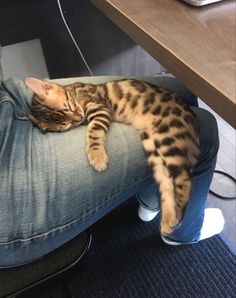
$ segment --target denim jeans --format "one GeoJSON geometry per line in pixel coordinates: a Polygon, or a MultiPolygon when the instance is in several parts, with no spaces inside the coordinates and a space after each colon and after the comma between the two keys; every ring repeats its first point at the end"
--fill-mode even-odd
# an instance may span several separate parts
{"type": "MultiPolygon", "coordinates": [[[[43,134],[28,121],[19,120],[27,115],[32,96],[31,90],[27,89],[23,81],[15,79],[8,79],[0,84],[0,267],[16,266],[38,259],[69,241],[133,195],[139,194],[140,202],[150,209],[157,209],[159,205],[159,196],[158,191],[146,162],[145,155],[137,132],[130,126],[123,124],[113,123],[107,136],[106,146],[109,157],[108,168],[103,172],[97,172],[89,166],[85,152],[86,132],[86,126],[81,126],[65,133],[51,133],[43,134]]],[[[174,79],[169,77],[159,77],[144,79],[178,93],[188,104],[192,106],[199,120],[201,143],[201,154],[198,163],[193,172],[194,178],[193,188],[190,202],[186,210],[181,226],[170,235],[170,239],[183,243],[197,243],[202,223],[205,204],[215,165],[218,146],[218,134],[216,122],[210,113],[197,107],[197,98],[174,79]]],[[[85,82],[101,83],[116,78],[112,77],[74,78],[74,80],[85,82]]],[[[72,83],[73,79],[58,80],[62,84],[72,83]]]]}

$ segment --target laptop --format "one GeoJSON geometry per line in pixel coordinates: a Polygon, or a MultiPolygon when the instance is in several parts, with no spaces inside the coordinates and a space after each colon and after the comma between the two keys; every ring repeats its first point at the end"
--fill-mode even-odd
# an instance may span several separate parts
{"type": "Polygon", "coordinates": [[[223,0],[181,0],[188,3],[194,6],[201,6],[217,2],[221,1],[223,0]]]}

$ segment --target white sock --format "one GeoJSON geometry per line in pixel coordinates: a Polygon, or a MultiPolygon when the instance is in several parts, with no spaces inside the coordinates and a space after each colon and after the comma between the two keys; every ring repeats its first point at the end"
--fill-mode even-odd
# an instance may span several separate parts
{"type": "Polygon", "coordinates": [[[150,221],[155,218],[159,211],[158,209],[158,211],[154,211],[146,209],[140,205],[139,204],[138,214],[139,218],[143,221],[150,221]]]}
{"type": "Polygon", "coordinates": [[[222,232],[222,231],[224,227],[224,218],[221,210],[217,208],[206,208],[205,210],[203,223],[201,231],[199,240],[203,240],[211,237],[222,232]]]}

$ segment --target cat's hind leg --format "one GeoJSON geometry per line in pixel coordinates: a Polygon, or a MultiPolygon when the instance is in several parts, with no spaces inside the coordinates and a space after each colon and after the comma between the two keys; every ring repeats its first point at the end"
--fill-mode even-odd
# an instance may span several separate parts
{"type": "Polygon", "coordinates": [[[187,166],[182,167],[174,166],[178,170],[173,171],[173,165],[168,165],[168,170],[173,178],[174,178],[175,192],[176,210],[176,214],[179,221],[182,219],[184,211],[188,202],[190,198],[192,186],[192,176],[190,171],[187,166]]]}
{"type": "Polygon", "coordinates": [[[161,233],[165,235],[171,233],[175,228],[178,224],[178,218],[176,212],[175,193],[175,189],[174,180],[164,163],[157,150],[152,144],[152,140],[143,140],[144,148],[148,157],[148,163],[152,169],[155,180],[159,186],[161,197],[161,209],[162,213],[161,218],[161,233]]]}
{"type": "Polygon", "coordinates": [[[175,229],[179,222],[179,220],[176,207],[175,194],[175,189],[174,180],[173,178],[168,171],[161,158],[159,158],[158,161],[156,160],[153,166],[154,177],[157,182],[159,185],[159,189],[161,196],[161,210],[162,212],[160,229],[162,234],[164,235],[169,234],[175,229]]]}

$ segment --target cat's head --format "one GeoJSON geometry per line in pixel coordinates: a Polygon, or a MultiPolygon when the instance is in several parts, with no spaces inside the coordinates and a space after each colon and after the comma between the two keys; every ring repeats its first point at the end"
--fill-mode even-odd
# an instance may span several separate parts
{"type": "Polygon", "coordinates": [[[31,113],[28,117],[33,123],[36,126],[45,133],[49,131],[60,132],[68,130],[79,125],[83,121],[84,115],[82,108],[76,101],[72,94],[71,94],[62,87],[57,84],[45,81],[30,77],[25,79],[26,86],[32,90],[34,94],[32,100],[31,109],[30,107],[31,113]]]}

